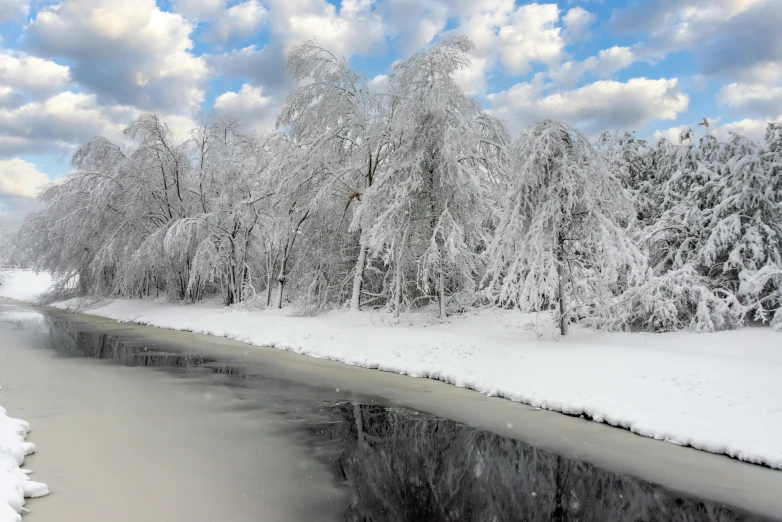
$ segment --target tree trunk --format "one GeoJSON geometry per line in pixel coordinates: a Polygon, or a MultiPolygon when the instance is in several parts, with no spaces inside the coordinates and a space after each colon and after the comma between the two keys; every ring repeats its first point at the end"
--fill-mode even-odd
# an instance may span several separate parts
{"type": "Polygon", "coordinates": [[[278,310],[282,308],[282,300],[284,288],[285,278],[281,276],[278,280],[278,286],[275,306],[278,310]]]}
{"type": "Polygon", "coordinates": [[[561,250],[558,254],[558,265],[557,269],[558,277],[558,289],[559,307],[560,319],[559,317],[561,335],[565,337],[568,333],[568,327],[569,327],[567,303],[565,288],[566,280],[563,256],[561,250]]]}
{"type": "Polygon", "coordinates": [[[360,241],[360,250],[355,269],[351,301],[350,309],[357,312],[360,308],[360,298],[363,280],[364,269],[365,267],[367,249],[362,238],[360,241]]]}
{"type": "Polygon", "coordinates": [[[271,302],[271,291],[272,293],[271,287],[273,279],[273,267],[269,267],[267,274],[266,297],[266,307],[270,306],[271,302]]]}
{"type": "Polygon", "coordinates": [[[445,281],[444,270],[442,266],[439,273],[439,278],[438,289],[439,297],[440,319],[445,319],[447,316],[446,308],[445,287],[445,281]]]}
{"type": "Polygon", "coordinates": [[[394,307],[393,318],[399,318],[400,314],[401,305],[402,297],[402,279],[403,271],[401,261],[402,257],[400,252],[397,257],[398,257],[396,264],[395,285],[394,307]]]}
{"type": "Polygon", "coordinates": [[[284,286],[286,279],[286,270],[289,250],[288,251],[287,245],[282,257],[280,269],[278,277],[278,288],[275,307],[281,310],[283,296],[284,286]]]}

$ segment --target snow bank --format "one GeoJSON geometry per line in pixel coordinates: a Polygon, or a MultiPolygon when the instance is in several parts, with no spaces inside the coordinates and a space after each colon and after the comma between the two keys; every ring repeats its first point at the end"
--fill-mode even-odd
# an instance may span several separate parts
{"type": "MultiPolygon", "coordinates": [[[[93,305],[86,313],[125,321],[225,337],[260,346],[270,346],[319,358],[413,376],[431,378],[554,411],[584,416],[647,436],[782,469],[782,336],[768,328],[753,328],[709,334],[682,332],[667,334],[607,333],[577,328],[566,340],[555,335],[556,327],[548,316],[493,310],[454,318],[440,325],[418,314],[394,326],[388,314],[339,312],[313,318],[291,317],[284,310],[246,311],[223,308],[219,303],[184,305],[145,300],[113,300],[93,305]]],[[[60,308],[75,305],[61,302],[60,308]]]]}
{"type": "Polygon", "coordinates": [[[390,315],[374,312],[337,312],[313,318],[292,317],[286,310],[249,311],[223,308],[219,302],[184,305],[161,301],[116,299],[97,302],[70,301],[55,305],[64,308],[79,307],[81,312],[129,322],[226,337],[259,346],[270,346],[324,359],[418,377],[430,378],[546,409],[586,417],[647,436],[782,469],[782,336],[768,328],[751,328],[707,334],[681,332],[662,334],[634,333],[608,333],[574,327],[571,337],[557,337],[555,324],[548,316],[497,310],[477,312],[439,323],[422,314],[409,315],[396,325],[390,315]]]}
{"type": "Polygon", "coordinates": [[[26,436],[30,429],[30,425],[25,421],[8,417],[5,409],[0,405],[0,522],[21,522],[24,511],[25,498],[34,498],[43,496],[49,493],[48,487],[44,484],[30,480],[29,475],[30,471],[20,468],[26,456],[35,452],[35,445],[25,441],[26,436]]]}
{"type": "Polygon", "coordinates": [[[27,270],[19,270],[16,269],[0,272],[0,297],[4,297],[24,301],[34,301],[49,289],[52,283],[52,277],[47,273],[38,273],[27,270]]]}

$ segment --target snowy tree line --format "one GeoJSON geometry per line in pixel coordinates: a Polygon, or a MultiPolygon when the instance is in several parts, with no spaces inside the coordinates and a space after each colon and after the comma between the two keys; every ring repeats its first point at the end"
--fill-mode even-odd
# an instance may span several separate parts
{"type": "Polygon", "coordinates": [[[195,301],[218,293],[226,305],[248,303],[280,307],[290,302],[305,314],[342,306],[384,308],[395,314],[432,305],[441,317],[474,306],[514,307],[526,311],[554,310],[563,335],[575,320],[603,328],[665,331],[688,327],[705,332],[761,321],[782,328],[782,126],[770,123],[765,142],[759,145],[739,135],[721,141],[706,128],[699,140],[690,129],[676,142],[647,143],[630,133],[606,133],[594,141],[563,123],[543,121],[527,126],[513,142],[503,123],[487,113],[455,83],[453,74],[467,66],[471,41],[453,36],[395,66],[383,89],[374,89],[344,61],[313,41],[292,48],[287,73],[297,85],[277,118],[277,132],[261,135],[247,131],[236,118],[203,119],[185,143],[175,143],[167,126],[153,113],[140,116],[123,131],[133,146],[124,148],[100,136],[81,147],[72,157],[73,173],[41,194],[41,210],[31,215],[17,235],[17,260],[59,276],[62,286],[91,294],[139,297],[166,295],[173,299],[195,301]]]}

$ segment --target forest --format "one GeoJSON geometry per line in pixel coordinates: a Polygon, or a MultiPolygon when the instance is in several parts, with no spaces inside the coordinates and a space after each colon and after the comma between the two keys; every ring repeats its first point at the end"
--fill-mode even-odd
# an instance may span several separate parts
{"type": "Polygon", "coordinates": [[[202,117],[185,142],[175,142],[166,124],[156,114],[143,114],[128,125],[122,146],[100,136],[81,146],[72,157],[73,172],[41,193],[39,210],[29,216],[15,237],[14,263],[52,273],[59,283],[53,295],[160,297],[191,302],[218,296],[226,306],[291,307],[304,316],[336,308],[381,309],[396,315],[427,308],[441,318],[480,306],[552,312],[563,336],[574,322],[608,330],[712,331],[764,323],[782,331],[782,124],[769,124],[763,144],[739,135],[718,137],[705,120],[699,129],[683,131],[678,141],[647,142],[624,130],[589,137],[565,124],[548,120],[532,123],[512,140],[505,123],[484,112],[479,102],[463,93],[453,75],[469,64],[470,40],[452,36],[395,65],[384,87],[372,87],[343,60],[313,40],[291,49],[287,76],[296,85],[278,116],[276,131],[264,134],[248,131],[237,118],[202,117]]]}

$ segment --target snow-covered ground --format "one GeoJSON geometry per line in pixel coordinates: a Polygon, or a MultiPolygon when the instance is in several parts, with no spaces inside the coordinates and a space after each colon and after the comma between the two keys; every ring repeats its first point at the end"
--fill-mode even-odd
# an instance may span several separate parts
{"type": "Polygon", "coordinates": [[[585,416],[644,435],[782,469],[782,336],[768,328],[752,328],[708,334],[681,332],[667,334],[605,333],[576,327],[568,338],[559,338],[549,316],[494,310],[479,311],[440,323],[422,314],[402,318],[398,325],[385,313],[339,311],[313,318],[293,317],[287,310],[250,311],[224,308],[218,303],[180,305],[155,300],[64,301],[56,306],[119,320],[221,336],[260,346],[271,346],[320,358],[419,377],[431,378],[551,410],[585,416]]]}
{"type": "Polygon", "coordinates": [[[25,421],[9,417],[6,410],[0,405],[0,522],[21,522],[21,515],[24,511],[25,498],[34,498],[48,494],[49,490],[45,484],[30,480],[28,470],[20,469],[25,457],[35,451],[35,445],[25,441],[27,434],[30,430],[30,425],[25,421]]]}

